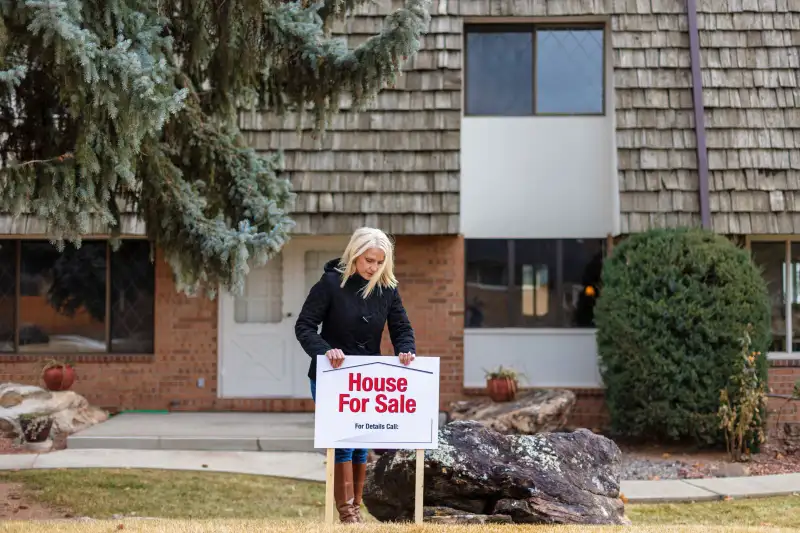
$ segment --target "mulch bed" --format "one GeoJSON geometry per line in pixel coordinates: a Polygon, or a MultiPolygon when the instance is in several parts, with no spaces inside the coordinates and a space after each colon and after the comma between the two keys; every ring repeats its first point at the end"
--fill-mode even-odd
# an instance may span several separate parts
{"type": "Polygon", "coordinates": [[[722,477],[757,476],[766,475],[796,473],[800,472],[800,454],[788,452],[774,439],[762,447],[760,453],[753,455],[749,461],[738,463],[731,461],[724,451],[707,451],[675,446],[619,444],[623,452],[621,478],[630,480],[691,479],[722,477]]]}

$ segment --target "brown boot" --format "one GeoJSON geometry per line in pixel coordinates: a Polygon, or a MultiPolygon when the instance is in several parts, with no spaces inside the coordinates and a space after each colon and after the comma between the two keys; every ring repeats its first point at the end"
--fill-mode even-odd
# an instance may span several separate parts
{"type": "Polygon", "coordinates": [[[339,516],[340,522],[345,523],[356,523],[358,520],[354,510],[353,467],[352,462],[335,463],[334,474],[334,497],[339,516]]]}
{"type": "Polygon", "coordinates": [[[354,463],[352,467],[353,471],[354,489],[354,494],[353,507],[358,522],[364,522],[363,518],[361,515],[361,506],[363,499],[363,492],[366,475],[366,464],[356,464],[354,463]]]}

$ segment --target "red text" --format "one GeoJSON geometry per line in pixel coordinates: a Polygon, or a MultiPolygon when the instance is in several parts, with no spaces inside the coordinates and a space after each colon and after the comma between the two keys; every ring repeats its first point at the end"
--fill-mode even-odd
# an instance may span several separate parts
{"type": "Polygon", "coordinates": [[[368,392],[372,391],[379,392],[407,392],[408,383],[406,378],[384,377],[362,377],[361,373],[349,373],[349,392],[368,392]]]}

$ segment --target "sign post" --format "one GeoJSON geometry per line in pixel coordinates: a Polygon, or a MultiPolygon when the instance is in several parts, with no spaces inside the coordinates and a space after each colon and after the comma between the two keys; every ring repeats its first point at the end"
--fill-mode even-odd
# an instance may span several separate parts
{"type": "Polygon", "coordinates": [[[335,370],[323,354],[317,360],[315,423],[315,448],[327,449],[325,523],[332,524],[334,520],[334,448],[372,449],[416,449],[415,504],[415,523],[423,523],[424,464],[424,451],[438,448],[439,382],[440,359],[435,357],[418,357],[408,366],[402,365],[397,357],[375,356],[346,356],[344,364],[335,370]]]}

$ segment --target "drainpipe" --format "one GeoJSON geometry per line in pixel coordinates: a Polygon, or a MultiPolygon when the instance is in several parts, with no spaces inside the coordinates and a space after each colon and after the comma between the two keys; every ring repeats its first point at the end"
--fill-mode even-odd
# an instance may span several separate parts
{"type": "Polygon", "coordinates": [[[704,109],[699,41],[699,34],[697,20],[697,5],[696,0],[687,0],[688,27],[694,116],[695,129],[699,194],[701,221],[703,229],[711,229],[709,192],[707,146],[706,139],[704,109]]]}

